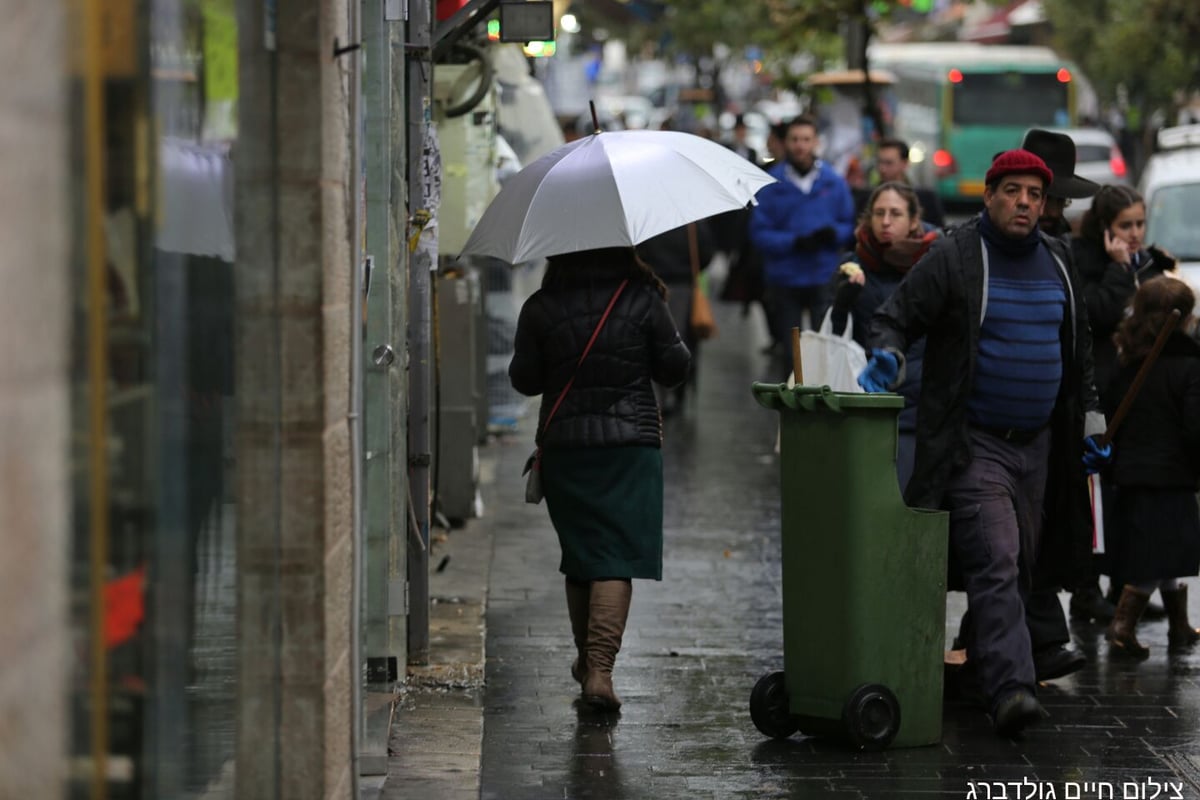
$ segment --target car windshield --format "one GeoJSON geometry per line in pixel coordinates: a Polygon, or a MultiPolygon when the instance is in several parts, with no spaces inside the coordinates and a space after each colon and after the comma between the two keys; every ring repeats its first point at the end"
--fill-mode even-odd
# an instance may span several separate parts
{"type": "Polygon", "coordinates": [[[1194,211],[1200,203],[1200,183],[1163,186],[1153,193],[1147,213],[1147,241],[1166,250],[1182,261],[1200,261],[1200,226],[1196,225],[1194,211]]]}

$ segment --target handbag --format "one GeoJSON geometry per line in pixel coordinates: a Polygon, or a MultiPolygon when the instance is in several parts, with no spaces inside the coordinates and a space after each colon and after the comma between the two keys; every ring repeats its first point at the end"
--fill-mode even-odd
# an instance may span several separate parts
{"type": "Polygon", "coordinates": [[[693,279],[692,286],[692,299],[689,323],[689,327],[693,335],[699,340],[714,338],[718,332],[710,301],[700,282],[699,258],[696,227],[695,223],[689,223],[687,227],[689,251],[689,255],[693,279]]]}
{"type": "MultiPolygon", "coordinates": [[[[618,286],[585,347],[578,361],[574,372],[560,393],[536,438],[542,437],[572,386],[579,369],[591,349],[617,301],[629,281],[626,279],[618,286]]],[[[541,478],[541,459],[542,449],[539,443],[525,463],[523,474],[527,475],[525,497],[526,503],[539,504],[543,498],[541,478]]]]}
{"type": "Polygon", "coordinates": [[[853,323],[852,318],[848,316],[844,332],[840,336],[832,333],[832,308],[826,314],[819,330],[802,332],[800,338],[801,361],[803,365],[803,380],[805,385],[816,386],[828,385],[834,392],[853,393],[862,393],[863,389],[857,382],[857,377],[867,365],[865,350],[852,337],[853,323]]]}

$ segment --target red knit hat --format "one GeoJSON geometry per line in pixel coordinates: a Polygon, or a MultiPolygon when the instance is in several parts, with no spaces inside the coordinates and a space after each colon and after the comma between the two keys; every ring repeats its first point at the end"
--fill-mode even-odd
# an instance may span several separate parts
{"type": "Polygon", "coordinates": [[[985,177],[985,184],[991,185],[1005,175],[1014,174],[1027,174],[1036,175],[1042,179],[1047,187],[1054,179],[1053,173],[1043,160],[1032,152],[1022,149],[1014,149],[999,154],[994,160],[985,177]]]}

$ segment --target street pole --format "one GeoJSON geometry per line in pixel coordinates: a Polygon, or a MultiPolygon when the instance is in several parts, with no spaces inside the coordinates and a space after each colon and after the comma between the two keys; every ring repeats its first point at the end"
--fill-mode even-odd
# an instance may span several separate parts
{"type": "Polygon", "coordinates": [[[426,137],[431,116],[431,87],[432,71],[431,48],[432,20],[429,0],[410,0],[406,47],[409,196],[408,212],[409,268],[410,282],[408,328],[409,356],[409,426],[408,470],[412,515],[416,529],[409,538],[408,577],[409,581],[408,660],[410,664],[427,664],[429,656],[429,604],[430,482],[431,447],[430,435],[432,358],[431,347],[432,309],[431,305],[432,271],[436,266],[436,258],[420,241],[421,229],[428,220],[426,182],[428,178],[425,154],[426,137]]]}

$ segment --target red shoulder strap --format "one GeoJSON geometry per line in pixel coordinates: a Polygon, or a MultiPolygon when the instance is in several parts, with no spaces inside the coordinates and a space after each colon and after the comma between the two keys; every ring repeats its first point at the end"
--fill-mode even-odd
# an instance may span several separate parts
{"type": "Polygon", "coordinates": [[[580,366],[590,351],[616,303],[629,281],[625,278],[617,288],[583,351],[577,364],[575,372],[561,391],[542,428],[543,433],[561,405],[565,397],[572,386],[580,366]]]}

